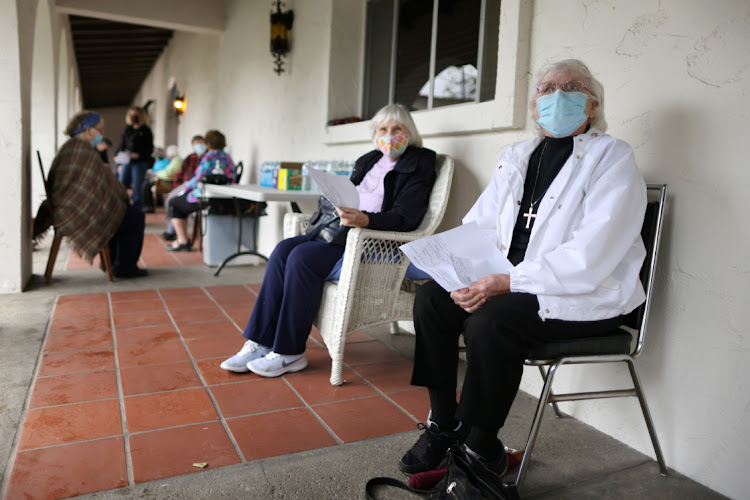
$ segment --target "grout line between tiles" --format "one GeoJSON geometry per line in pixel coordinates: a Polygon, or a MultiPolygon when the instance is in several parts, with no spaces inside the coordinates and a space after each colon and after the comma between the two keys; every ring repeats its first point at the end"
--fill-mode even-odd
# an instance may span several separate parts
{"type": "Polygon", "coordinates": [[[227,312],[221,304],[204,288],[206,287],[200,287],[216,305],[221,311],[237,329],[241,332],[244,330],[241,326],[237,324],[234,320],[227,312]]]}
{"type": "MultiPolygon", "coordinates": [[[[70,372],[58,374],[48,375],[37,375],[35,379],[43,379],[41,380],[52,378],[72,375],[87,374],[102,373],[100,372],[115,371],[112,369],[98,369],[96,370],[85,370],[78,372],[70,372]]],[[[49,353],[41,353],[41,355],[47,354],[49,353]]],[[[48,354],[54,354],[53,352],[48,354]]]]}
{"type": "Polygon", "coordinates": [[[11,446],[6,467],[0,480],[0,498],[4,498],[10,481],[13,467],[15,463],[21,436],[23,431],[37,377],[42,363],[46,341],[48,337],[53,315],[57,305],[58,297],[56,297],[50,316],[44,329],[44,333],[33,371],[31,379],[18,421],[19,425],[17,427],[11,446]]]}
{"type": "Polygon", "coordinates": [[[85,439],[78,439],[74,441],[70,441],[59,443],[20,450],[21,453],[57,448],[72,445],[76,445],[82,443],[86,443],[106,440],[109,439],[120,438],[124,437],[120,434],[113,434],[115,435],[102,436],[93,438],[85,439]]]}
{"type": "MultiPolygon", "coordinates": [[[[159,289],[157,293],[164,303],[169,317],[178,333],[179,338],[188,354],[190,361],[202,384],[202,387],[208,396],[216,412],[220,422],[232,445],[237,455],[240,459],[241,463],[247,463],[247,461],[242,453],[240,448],[233,435],[224,416],[220,409],[218,404],[209,388],[208,384],[199,368],[195,359],[187,344],[170,310],[166,308],[166,304],[159,289]]],[[[209,293],[205,294],[212,300],[213,300],[209,293]]]]}
{"type": "Polygon", "coordinates": [[[281,377],[284,382],[289,388],[302,402],[307,410],[312,413],[313,417],[322,425],[335,441],[339,445],[344,444],[344,442],[317,413],[298,392],[289,382],[286,377],[281,377]]]}
{"type": "Polygon", "coordinates": [[[123,438],[128,485],[131,486],[135,484],[134,475],[127,424],[124,396],[124,392],[122,386],[122,380],[119,361],[117,336],[116,335],[112,302],[110,293],[107,293],[110,317],[110,324],[113,346],[116,380],[123,438]]]}
{"type": "Polygon", "coordinates": [[[84,404],[89,403],[93,403],[97,402],[108,401],[119,400],[119,396],[113,396],[115,397],[95,399],[80,401],[57,404],[53,405],[39,406],[27,409],[30,411],[43,410],[61,407],[66,406],[72,406],[84,404]]]}
{"type": "MultiPolygon", "coordinates": [[[[384,392],[381,390],[362,375],[353,367],[345,363],[342,363],[344,367],[348,367],[351,371],[364,380],[365,383],[367,384],[380,395],[388,401],[395,406],[411,420],[416,423],[419,423],[419,421],[407,411],[402,406],[397,403],[384,392]]],[[[400,392],[406,392],[405,391],[397,391],[400,392]]],[[[360,365],[363,366],[368,366],[366,365],[360,365]]]]}

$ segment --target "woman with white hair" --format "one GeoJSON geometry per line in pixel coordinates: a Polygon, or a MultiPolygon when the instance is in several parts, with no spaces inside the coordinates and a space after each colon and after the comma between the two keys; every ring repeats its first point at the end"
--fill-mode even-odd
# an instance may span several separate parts
{"type": "Polygon", "coordinates": [[[412,384],[428,388],[431,406],[422,436],[400,461],[399,468],[408,475],[438,467],[453,444],[455,453],[465,453],[474,463],[502,476],[509,462],[498,437],[519,387],[525,358],[533,348],[571,338],[606,335],[622,324],[623,316],[635,309],[646,298],[638,275],[646,252],[640,234],[646,206],[646,188],[629,145],[604,133],[603,88],[581,61],[569,59],[543,67],[536,78],[530,108],[539,136],[509,146],[496,165],[490,183],[462,221],[476,223],[513,265],[508,274],[494,274],[481,278],[468,287],[450,292],[431,281],[418,289],[414,309],[416,344],[412,384]],[[467,347],[467,366],[460,399],[456,402],[458,339],[462,333],[467,347]]]}
{"type": "Polygon", "coordinates": [[[395,104],[382,108],[371,121],[371,137],[377,148],[357,159],[351,180],[358,190],[360,199],[358,207],[335,208],[342,228],[332,240],[324,237],[325,231],[315,231],[280,242],[270,256],[259,295],[243,335],[248,340],[237,354],[221,363],[221,368],[235,372],[251,371],[261,376],[272,377],[304,369],[307,365],[305,347],[321,298],[324,281],[343,254],[347,228],[358,227],[390,231],[410,231],[417,227],[427,211],[430,193],[435,180],[435,152],[422,147],[422,140],[408,111],[403,106],[395,104]]]}

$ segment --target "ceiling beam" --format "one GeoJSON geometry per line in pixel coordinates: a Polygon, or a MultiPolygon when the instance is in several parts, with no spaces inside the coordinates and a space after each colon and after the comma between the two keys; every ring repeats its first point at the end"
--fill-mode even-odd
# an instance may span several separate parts
{"type": "Polygon", "coordinates": [[[151,50],[139,51],[137,50],[129,53],[114,53],[105,51],[94,53],[78,54],[77,59],[79,62],[86,61],[114,60],[123,61],[155,61],[161,53],[161,50],[151,50]]]}
{"type": "Polygon", "coordinates": [[[166,45],[159,43],[144,43],[139,40],[137,41],[132,41],[128,44],[124,41],[118,44],[102,43],[95,45],[75,46],[75,52],[78,54],[83,54],[93,52],[97,53],[106,52],[114,53],[115,52],[128,52],[134,47],[139,50],[153,50],[162,51],[166,45]]]}
{"type": "MultiPolygon", "coordinates": [[[[93,45],[98,45],[102,43],[123,43],[127,42],[128,38],[126,35],[109,36],[103,36],[81,37],[77,32],[73,32],[73,43],[75,47],[85,47],[93,45]]],[[[167,35],[150,36],[139,36],[138,41],[165,45],[171,37],[171,33],[167,35]]]]}
{"type": "Polygon", "coordinates": [[[76,15],[113,21],[195,33],[218,35],[223,34],[226,24],[226,8],[224,0],[213,0],[209,2],[202,0],[136,0],[104,2],[100,0],[55,0],[56,11],[63,14],[76,15]]]}

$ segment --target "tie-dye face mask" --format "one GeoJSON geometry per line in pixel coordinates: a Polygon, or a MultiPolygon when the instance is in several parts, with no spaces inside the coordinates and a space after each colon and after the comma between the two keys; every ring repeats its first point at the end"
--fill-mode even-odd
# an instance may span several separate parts
{"type": "Polygon", "coordinates": [[[409,143],[409,137],[407,133],[401,133],[403,134],[392,135],[388,135],[377,137],[377,147],[383,154],[391,158],[398,157],[404,153],[409,143]]]}

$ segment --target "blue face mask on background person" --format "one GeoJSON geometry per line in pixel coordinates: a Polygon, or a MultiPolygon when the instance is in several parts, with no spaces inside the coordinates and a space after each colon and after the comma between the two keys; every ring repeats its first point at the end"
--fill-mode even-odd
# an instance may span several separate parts
{"type": "Polygon", "coordinates": [[[537,106],[539,117],[536,121],[541,126],[550,133],[557,137],[566,137],[574,132],[589,118],[585,111],[588,98],[586,94],[579,92],[565,92],[558,90],[552,94],[542,96],[537,99],[537,106]]]}
{"type": "Polygon", "coordinates": [[[195,144],[193,148],[196,155],[202,156],[207,150],[207,148],[206,144],[202,143],[197,143],[199,144],[195,144]]]}
{"type": "Polygon", "coordinates": [[[96,135],[94,139],[90,141],[92,146],[95,147],[102,142],[103,138],[102,134],[98,132],[96,132],[96,135]]]}

